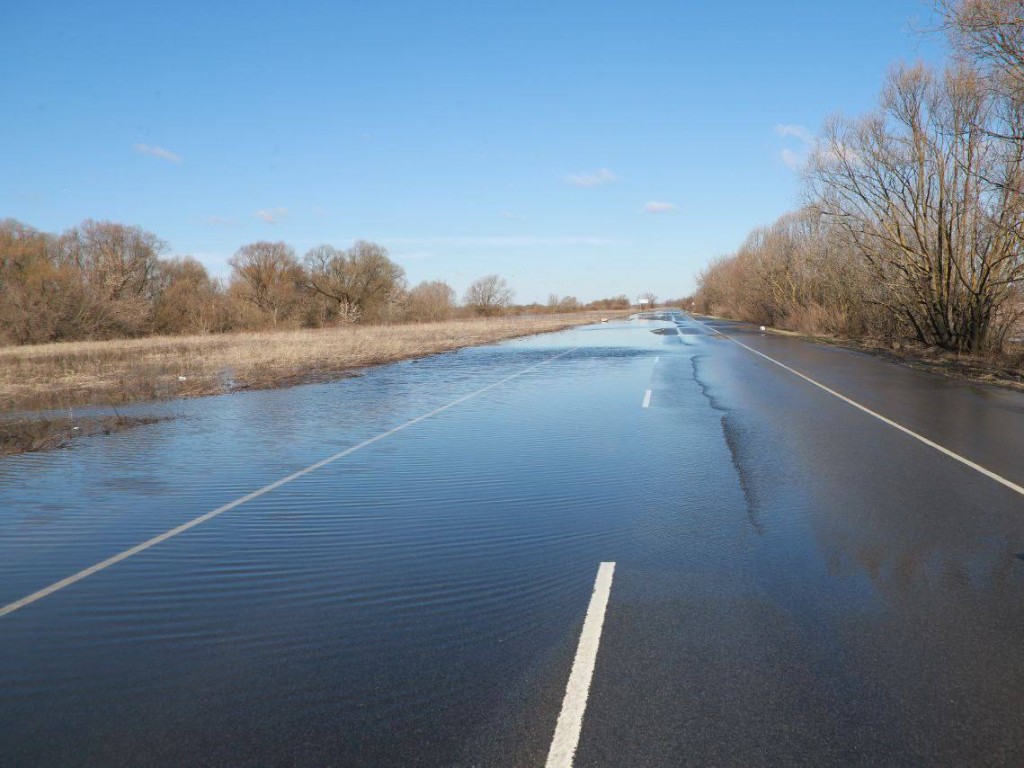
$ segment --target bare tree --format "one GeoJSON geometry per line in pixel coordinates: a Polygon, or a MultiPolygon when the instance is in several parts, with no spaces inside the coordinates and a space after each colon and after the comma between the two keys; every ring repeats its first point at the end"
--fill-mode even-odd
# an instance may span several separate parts
{"type": "Polygon", "coordinates": [[[551,293],[548,298],[547,305],[548,309],[553,312],[569,313],[577,311],[581,309],[581,305],[578,299],[574,296],[569,296],[559,297],[558,294],[551,293]]]}
{"type": "Polygon", "coordinates": [[[749,235],[736,253],[712,263],[698,278],[699,294],[685,302],[699,304],[701,311],[722,314],[753,322],[815,333],[854,335],[887,331],[878,321],[879,291],[867,264],[844,232],[816,209],[808,207],[785,215],[770,226],[756,229],[749,235]]]}
{"type": "Polygon", "coordinates": [[[879,111],[855,122],[836,120],[829,125],[811,166],[810,179],[823,211],[845,230],[886,289],[888,309],[911,327],[920,342],[960,352],[979,352],[987,345],[994,322],[1007,322],[1002,313],[1024,271],[1021,237],[1024,214],[1021,195],[1022,145],[992,141],[987,130],[993,101],[976,72],[961,65],[938,78],[920,65],[899,67],[892,73],[879,111]]]}
{"type": "Polygon", "coordinates": [[[423,281],[409,291],[406,301],[406,310],[409,318],[416,321],[428,321],[433,322],[447,320],[453,316],[455,309],[455,291],[446,283],[442,281],[423,281]]]}
{"type": "Polygon", "coordinates": [[[645,302],[652,308],[656,306],[657,302],[657,295],[653,292],[648,291],[643,293],[639,294],[638,298],[641,302],[645,302]]]}
{"type": "Polygon", "coordinates": [[[465,303],[478,314],[486,316],[491,316],[503,313],[512,302],[514,294],[505,279],[495,274],[491,274],[477,279],[468,288],[465,297],[465,303]]]}
{"type": "Polygon", "coordinates": [[[71,267],[78,271],[88,294],[96,302],[89,317],[99,335],[135,335],[146,331],[159,257],[168,245],[155,235],[140,228],[106,221],[100,222],[87,220],[80,225],[68,231],[59,239],[55,264],[71,267]]]}
{"type": "Polygon", "coordinates": [[[612,297],[600,299],[590,302],[586,308],[595,310],[604,309],[628,309],[631,305],[629,298],[623,294],[612,297]]]}
{"type": "MultiPolygon", "coordinates": [[[[1019,101],[1024,97],[1024,4],[1019,0],[939,0],[937,4],[946,18],[946,26],[952,40],[959,50],[976,62],[986,67],[996,78],[996,85],[1019,101]]],[[[1022,135],[1018,129],[1017,138],[1022,135]]]]}
{"type": "Polygon", "coordinates": [[[334,311],[341,316],[350,315],[354,307],[363,318],[374,320],[389,319],[390,310],[401,300],[405,285],[405,274],[403,269],[389,258],[386,248],[377,244],[358,240],[350,249],[340,250],[328,245],[320,245],[309,251],[304,258],[307,274],[307,285],[311,290],[334,303],[334,311]]]}
{"type": "Polygon", "coordinates": [[[0,343],[39,343],[88,337],[94,330],[95,302],[84,285],[81,274],[74,265],[60,262],[56,238],[12,219],[0,220],[0,343]]]}
{"type": "Polygon", "coordinates": [[[153,306],[153,328],[155,332],[168,334],[187,333],[206,333],[225,330],[228,324],[228,314],[224,296],[219,282],[211,279],[205,267],[191,256],[162,260],[158,268],[156,293],[153,306]]]}
{"type": "Polygon", "coordinates": [[[994,107],[987,112],[985,124],[978,127],[994,139],[1024,145],[1024,4],[1019,0],[936,0],[936,4],[945,17],[945,28],[957,54],[977,68],[989,90],[994,107]]]}
{"type": "Polygon", "coordinates": [[[77,266],[90,286],[104,299],[112,301],[132,297],[147,296],[152,287],[160,254],[166,250],[167,245],[155,235],[140,228],[106,221],[102,222],[87,220],[79,226],[66,232],[61,239],[62,257],[77,266]]]}
{"type": "Polygon", "coordinates": [[[285,320],[298,303],[299,289],[303,280],[303,274],[294,252],[286,243],[259,241],[241,247],[228,262],[234,271],[232,288],[241,298],[252,305],[267,317],[274,326],[285,320]]]}

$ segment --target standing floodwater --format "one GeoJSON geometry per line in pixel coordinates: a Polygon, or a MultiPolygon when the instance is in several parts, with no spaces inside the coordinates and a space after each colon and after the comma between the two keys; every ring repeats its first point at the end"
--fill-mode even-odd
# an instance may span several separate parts
{"type": "Polygon", "coordinates": [[[577,764],[808,762],[927,762],[941,755],[968,762],[1021,757],[1019,628],[1024,617],[1024,516],[1013,494],[904,440],[841,403],[828,402],[704,328],[675,314],[656,320],[622,321],[385,367],[336,383],[201,399],[171,405],[178,418],[52,452],[0,461],[0,603],[5,605],[306,467],[452,403],[445,409],[0,618],[0,763],[7,765],[305,764],[519,765],[544,763],[599,562],[617,563],[577,764]]]}

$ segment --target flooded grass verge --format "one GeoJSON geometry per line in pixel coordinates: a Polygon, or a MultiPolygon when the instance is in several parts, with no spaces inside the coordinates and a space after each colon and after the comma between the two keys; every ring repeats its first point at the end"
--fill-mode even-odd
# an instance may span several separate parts
{"type": "Polygon", "coordinates": [[[67,447],[74,439],[102,434],[106,435],[146,424],[152,424],[164,420],[160,417],[108,415],[104,416],[78,418],[33,416],[16,419],[0,420],[0,456],[57,449],[67,447]]]}
{"type": "Polygon", "coordinates": [[[252,389],[268,389],[343,378],[368,367],[594,323],[603,318],[626,313],[585,313],[471,319],[432,323],[253,332],[183,337],[154,337],[137,339],[53,344],[0,348],[0,455],[59,447],[80,436],[128,428],[147,421],[116,415],[77,420],[52,414],[86,406],[111,407],[133,402],[170,400],[252,389]]]}

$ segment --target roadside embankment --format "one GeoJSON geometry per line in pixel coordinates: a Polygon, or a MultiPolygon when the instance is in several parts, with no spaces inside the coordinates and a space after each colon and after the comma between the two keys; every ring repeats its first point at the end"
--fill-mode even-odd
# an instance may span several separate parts
{"type": "MultiPolygon", "coordinates": [[[[913,368],[943,375],[948,377],[1024,391],[1024,344],[1010,343],[1002,353],[985,355],[960,354],[906,340],[895,342],[869,338],[859,339],[801,332],[782,328],[768,327],[765,332],[801,338],[811,341],[850,349],[880,357],[913,368]]],[[[733,320],[733,318],[715,317],[721,320],[733,320]]]]}

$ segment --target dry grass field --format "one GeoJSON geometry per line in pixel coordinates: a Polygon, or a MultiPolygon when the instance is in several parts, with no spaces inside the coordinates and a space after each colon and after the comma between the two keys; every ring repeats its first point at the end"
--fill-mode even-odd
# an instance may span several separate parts
{"type": "Polygon", "coordinates": [[[86,405],[116,405],[134,401],[196,396],[242,389],[269,388],[339,376],[361,368],[590,323],[616,313],[599,312],[561,315],[489,318],[403,325],[347,326],[326,329],[256,332],[180,337],[154,337],[126,340],[51,344],[0,348],[0,414],[43,409],[66,409],[86,405]]]}

